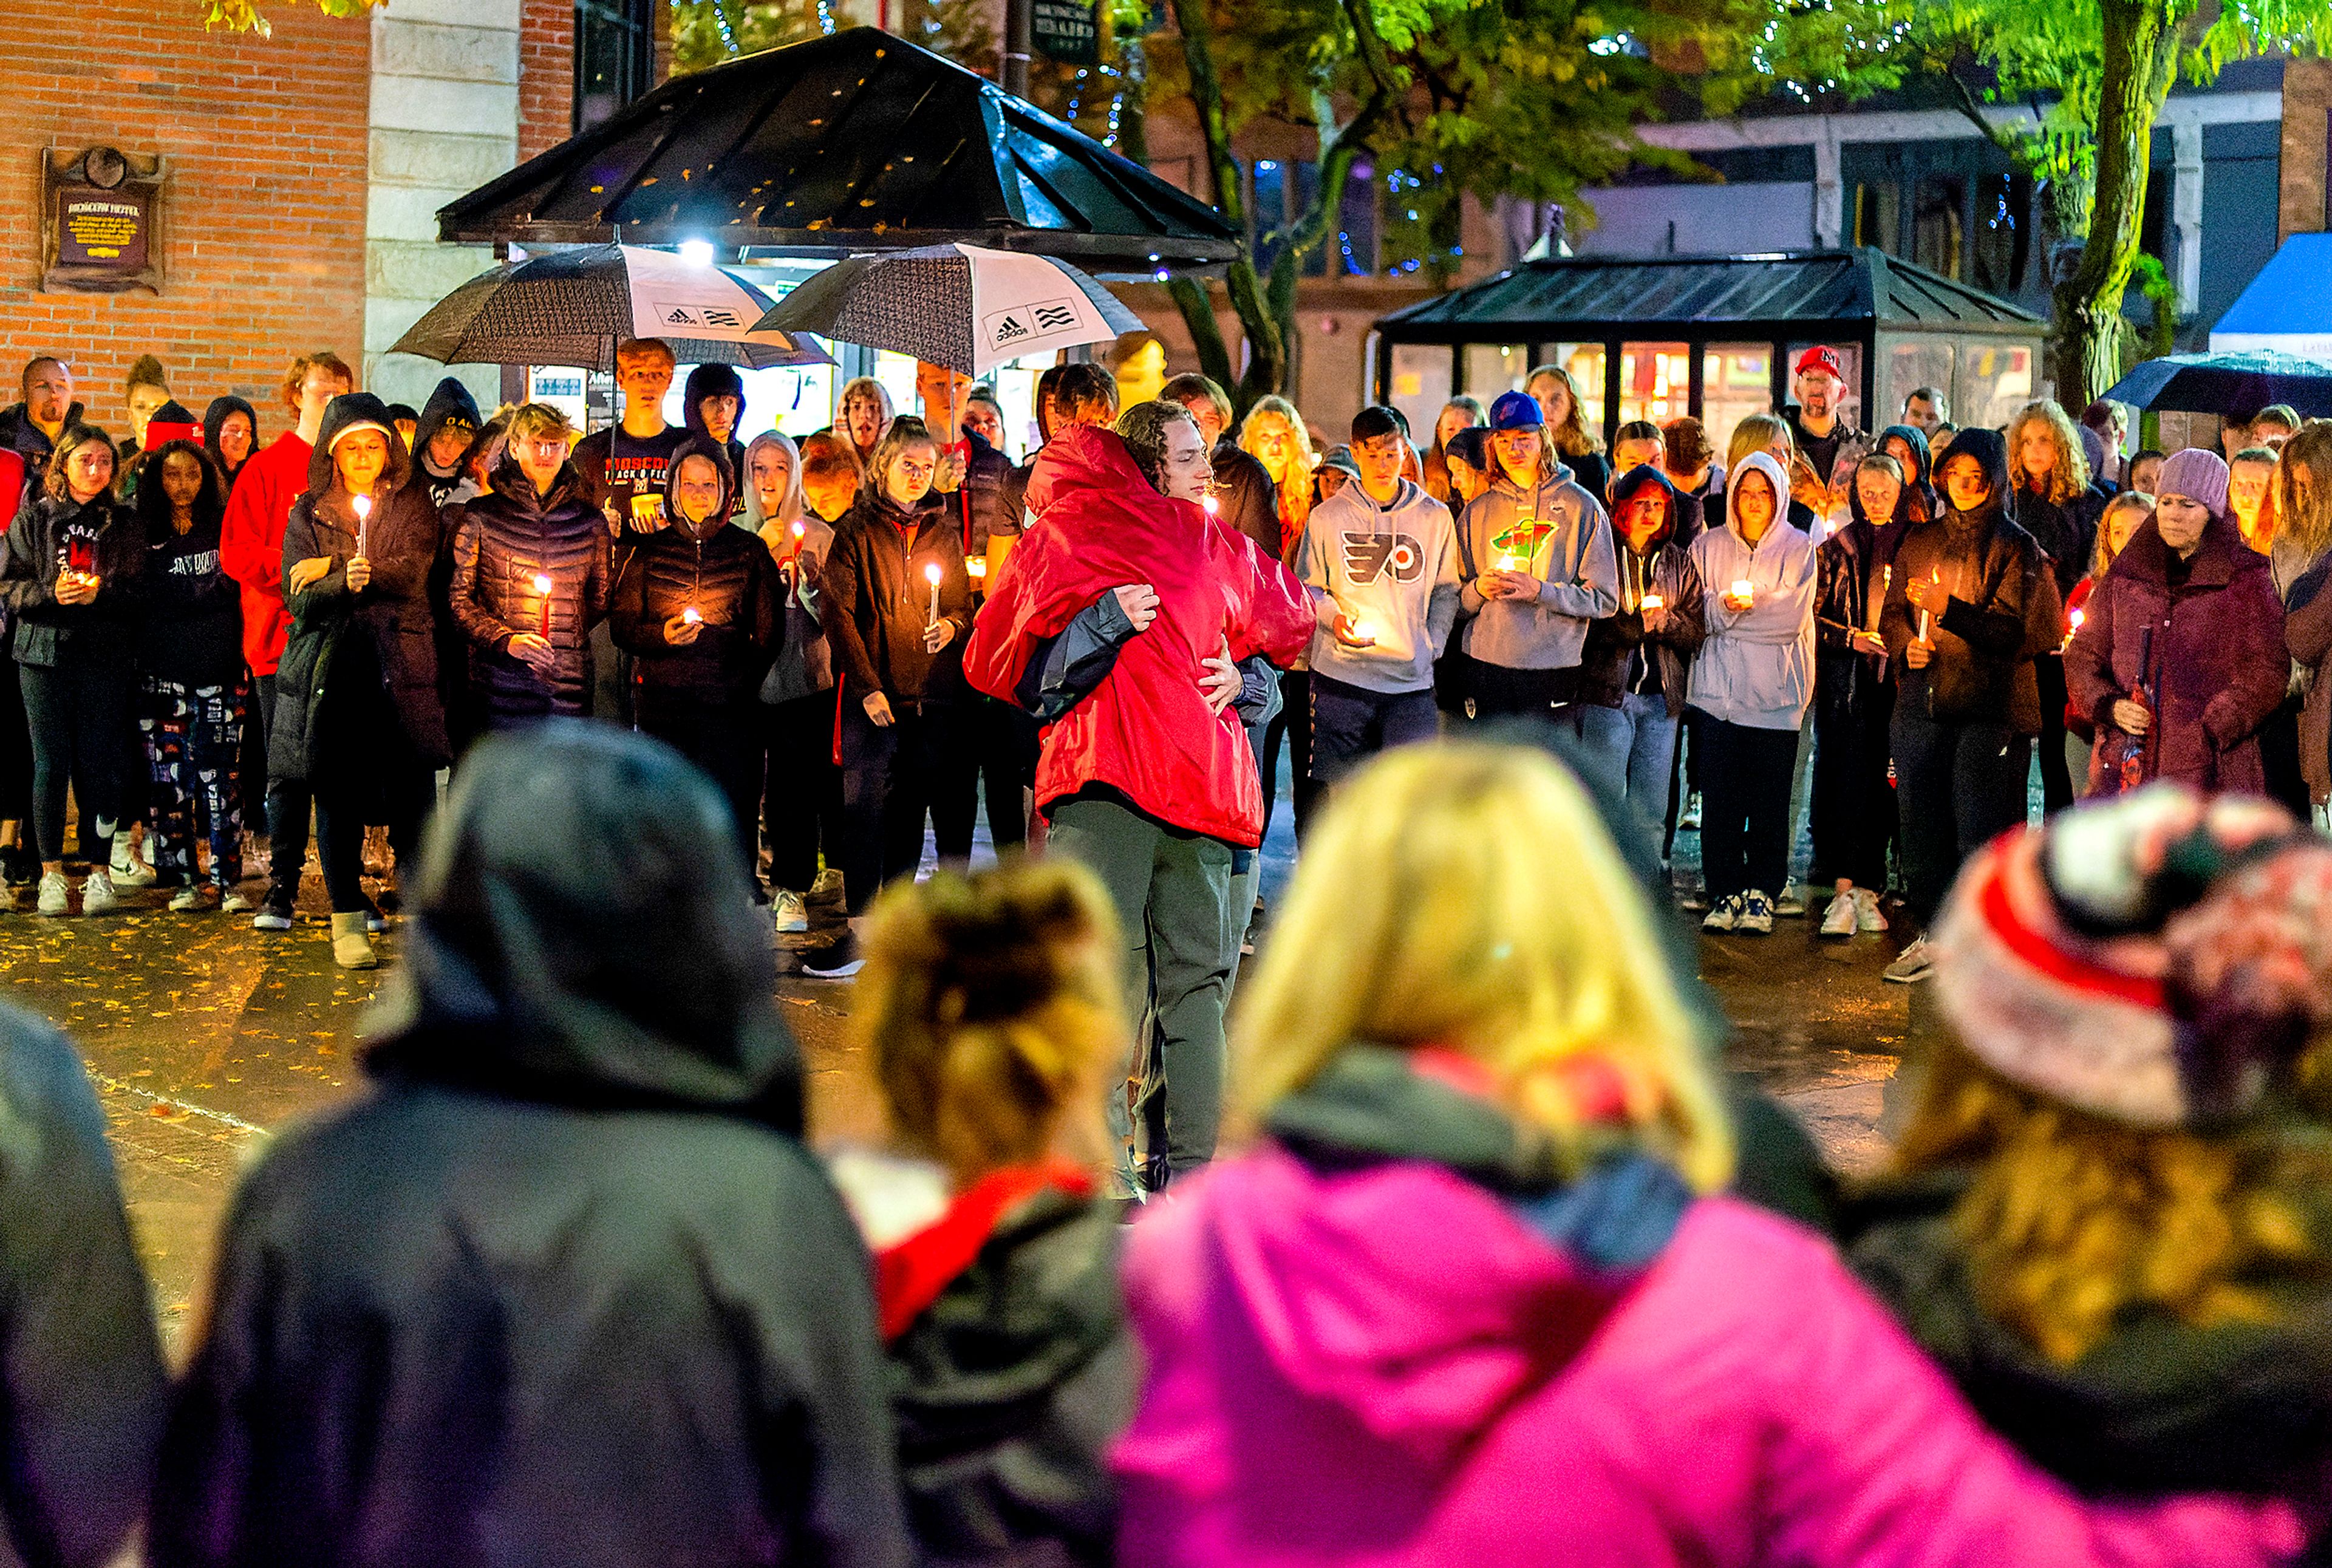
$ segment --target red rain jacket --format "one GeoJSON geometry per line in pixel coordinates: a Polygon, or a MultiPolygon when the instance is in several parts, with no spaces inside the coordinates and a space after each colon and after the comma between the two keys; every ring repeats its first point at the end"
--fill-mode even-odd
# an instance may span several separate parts
{"type": "Polygon", "coordinates": [[[254,676],[275,674],[286,644],[292,619],[284,603],[282,543],[291,507],[308,490],[311,445],[291,429],[248,459],[229,497],[222,526],[220,568],[240,585],[244,627],[243,643],[245,660],[254,676]]]}
{"type": "Polygon", "coordinates": [[[1039,521],[1012,552],[978,618],[964,656],[964,675],[978,691],[1013,703],[1029,661],[1078,614],[1118,587],[1148,582],[1161,597],[1159,617],[1126,643],[1102,684],[1045,732],[1036,792],[1039,810],[1096,782],[1115,789],[1143,812],[1171,826],[1249,848],[1261,843],[1264,802],[1255,760],[1236,709],[1210,714],[1198,681],[1227,636],[1235,660],[1260,654],[1279,666],[1290,665],[1306,648],[1317,623],[1306,592],[1290,571],[1194,505],[1161,497],[1142,475],[1118,436],[1104,428],[1079,425],[1056,435],[1037,457],[1027,497],[1039,521]]]}

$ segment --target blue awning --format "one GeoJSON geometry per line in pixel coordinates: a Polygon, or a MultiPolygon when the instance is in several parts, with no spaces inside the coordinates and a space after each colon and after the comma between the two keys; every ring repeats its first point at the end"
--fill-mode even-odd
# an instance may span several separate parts
{"type": "Polygon", "coordinates": [[[2303,234],[2291,235],[2216,323],[2210,337],[2213,351],[2256,349],[2276,349],[2313,358],[2327,358],[2326,349],[2332,346],[2332,234],[2303,234]]]}

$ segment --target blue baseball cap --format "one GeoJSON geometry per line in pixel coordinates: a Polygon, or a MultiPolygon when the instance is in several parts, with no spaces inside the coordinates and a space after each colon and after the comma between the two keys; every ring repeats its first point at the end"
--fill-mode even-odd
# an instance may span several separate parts
{"type": "Polygon", "coordinates": [[[1489,413],[1489,428],[1493,431],[1535,429],[1544,427],[1544,415],[1537,402],[1525,393],[1516,390],[1501,395],[1493,404],[1489,413]]]}

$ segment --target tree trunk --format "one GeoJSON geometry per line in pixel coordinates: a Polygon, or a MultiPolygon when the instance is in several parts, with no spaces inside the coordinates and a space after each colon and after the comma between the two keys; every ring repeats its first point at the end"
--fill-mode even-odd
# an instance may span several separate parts
{"type": "MultiPolygon", "coordinates": [[[[1211,378],[1233,391],[1235,405],[1242,411],[1257,397],[1281,390],[1286,379],[1285,339],[1281,322],[1269,312],[1251,255],[1245,249],[1227,266],[1226,289],[1246,338],[1249,359],[1246,375],[1235,379],[1229,373],[1229,353],[1214,319],[1209,290],[1193,281],[1177,280],[1171,290],[1211,378]]],[[[1220,83],[1212,58],[1210,24],[1204,0],[1174,0],[1173,10],[1181,37],[1192,99],[1215,188],[1216,206],[1234,227],[1245,232],[1247,225],[1238,166],[1232,150],[1220,83]]]]}
{"type": "Polygon", "coordinates": [[[2154,125],[2174,78],[2181,33],[2164,0],[2102,0],[2101,74],[2096,141],[2095,193],[2086,241],[2072,275],[2054,289],[2055,329],[2059,342],[2059,402],[2070,408],[2083,407],[2118,378],[2124,328],[2123,303],[2139,249],[2154,125]]]}

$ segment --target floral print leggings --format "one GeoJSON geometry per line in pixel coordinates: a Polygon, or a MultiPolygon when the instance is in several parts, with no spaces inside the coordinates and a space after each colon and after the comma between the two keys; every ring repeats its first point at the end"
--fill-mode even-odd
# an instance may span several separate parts
{"type": "Polygon", "coordinates": [[[206,833],[210,849],[209,880],[224,890],[241,881],[243,822],[236,770],[245,720],[246,687],[240,678],[233,686],[196,688],[148,677],[142,681],[138,721],[151,773],[149,864],[167,880],[191,884],[196,875],[196,842],[206,833]]]}

